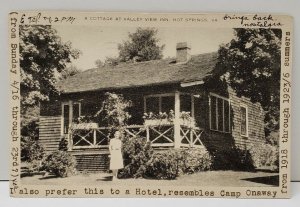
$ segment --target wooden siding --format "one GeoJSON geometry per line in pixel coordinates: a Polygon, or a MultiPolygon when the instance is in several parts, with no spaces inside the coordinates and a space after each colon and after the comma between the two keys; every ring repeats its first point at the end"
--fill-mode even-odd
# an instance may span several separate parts
{"type": "Polygon", "coordinates": [[[265,142],[264,123],[264,111],[259,103],[252,103],[249,98],[242,97],[238,97],[233,90],[229,88],[229,95],[231,102],[231,109],[233,113],[232,120],[232,135],[234,138],[237,147],[244,149],[248,149],[251,145],[265,142]],[[241,135],[241,119],[240,106],[246,106],[248,109],[248,136],[246,137],[241,135]]]}
{"type": "Polygon", "coordinates": [[[199,86],[198,90],[194,90],[195,95],[196,93],[202,94],[199,100],[195,102],[195,115],[196,121],[199,126],[205,130],[203,137],[203,142],[205,146],[209,149],[214,150],[229,150],[235,147],[243,149],[249,149],[253,145],[265,142],[264,125],[264,111],[259,103],[252,103],[249,98],[242,97],[238,97],[233,90],[229,87],[227,91],[219,92],[214,88],[207,90],[203,95],[203,91],[199,86]],[[229,99],[230,101],[230,126],[231,128],[230,133],[215,131],[210,129],[209,106],[209,95],[211,91],[216,94],[229,99]],[[248,137],[242,136],[241,133],[241,117],[240,108],[241,104],[243,106],[247,106],[248,110],[248,137]]]}
{"type": "Polygon", "coordinates": [[[108,154],[77,154],[79,155],[74,155],[76,159],[77,165],[76,163],[76,168],[78,171],[85,172],[107,172],[109,169],[109,159],[108,154]]]}
{"type": "Polygon", "coordinates": [[[39,126],[39,140],[45,149],[46,152],[51,152],[57,150],[58,150],[59,143],[61,138],[61,117],[59,116],[42,116],[40,117],[39,126]]]}

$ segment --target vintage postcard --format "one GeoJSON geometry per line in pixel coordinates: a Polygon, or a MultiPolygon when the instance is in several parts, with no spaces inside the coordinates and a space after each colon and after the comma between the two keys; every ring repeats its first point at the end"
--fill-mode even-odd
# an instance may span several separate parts
{"type": "Polygon", "coordinates": [[[234,198],[290,198],[291,140],[291,77],[293,34],[293,17],[273,14],[126,13],[51,11],[17,11],[9,13],[9,28],[10,122],[10,194],[14,197],[184,197],[196,198],[209,197],[234,198]]]}

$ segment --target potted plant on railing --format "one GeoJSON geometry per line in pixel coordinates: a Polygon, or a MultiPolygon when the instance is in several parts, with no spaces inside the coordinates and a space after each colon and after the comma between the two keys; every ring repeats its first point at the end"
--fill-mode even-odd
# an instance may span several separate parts
{"type": "Polygon", "coordinates": [[[71,123],[70,129],[80,129],[85,130],[94,129],[98,128],[98,123],[94,122],[92,118],[90,117],[92,116],[80,116],[77,120],[73,120],[72,125],[71,123]]]}
{"type": "Polygon", "coordinates": [[[152,112],[148,112],[150,113],[144,113],[143,120],[144,118],[144,123],[146,126],[163,125],[170,124],[167,120],[167,114],[165,113],[160,112],[159,114],[155,114],[152,112]]]}
{"type": "Polygon", "coordinates": [[[169,114],[165,112],[161,112],[157,114],[152,113],[154,112],[150,112],[148,113],[144,113],[143,120],[144,118],[144,123],[146,126],[161,125],[169,125],[173,123],[173,117],[170,117],[170,112],[169,114]]]}
{"type": "Polygon", "coordinates": [[[195,126],[195,120],[191,115],[191,113],[189,112],[182,111],[180,115],[180,125],[182,125],[190,128],[194,128],[195,126]]]}

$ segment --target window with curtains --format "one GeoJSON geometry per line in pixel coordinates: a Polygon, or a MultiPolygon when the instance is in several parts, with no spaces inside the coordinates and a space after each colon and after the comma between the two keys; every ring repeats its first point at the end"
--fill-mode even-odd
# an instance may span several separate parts
{"type": "Polygon", "coordinates": [[[210,110],[210,129],[216,131],[227,133],[231,132],[230,131],[230,104],[229,100],[225,98],[214,94],[210,94],[209,100],[210,102],[210,106],[209,104],[210,110]]]}

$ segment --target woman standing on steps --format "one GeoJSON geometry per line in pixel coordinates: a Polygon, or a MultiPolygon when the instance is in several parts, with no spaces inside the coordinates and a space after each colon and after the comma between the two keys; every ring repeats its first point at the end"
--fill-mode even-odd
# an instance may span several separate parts
{"type": "Polygon", "coordinates": [[[118,170],[123,168],[123,159],[121,150],[122,146],[122,143],[120,139],[121,135],[120,131],[116,131],[114,135],[114,138],[110,140],[109,146],[110,158],[110,170],[112,170],[113,176],[113,180],[119,179],[117,178],[118,172],[118,170]]]}

